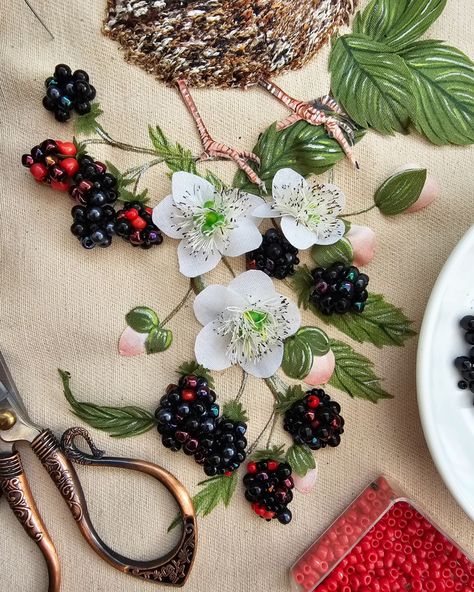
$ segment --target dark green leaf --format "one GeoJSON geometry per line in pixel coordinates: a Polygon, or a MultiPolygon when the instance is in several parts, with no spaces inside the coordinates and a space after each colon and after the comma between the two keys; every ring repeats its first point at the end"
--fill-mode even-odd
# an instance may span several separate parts
{"type": "Polygon", "coordinates": [[[391,48],[361,35],[347,35],[338,38],[331,51],[329,66],[331,73],[331,86],[333,94],[351,118],[359,125],[366,128],[371,127],[384,134],[406,131],[409,121],[408,107],[412,99],[412,77],[410,71],[402,58],[393,52],[391,48]]]}
{"type": "Polygon", "coordinates": [[[211,171],[207,170],[204,176],[205,179],[211,183],[215,187],[217,191],[221,191],[225,189],[226,187],[223,181],[219,178],[213,173],[211,171]]]}
{"type": "MultiPolygon", "coordinates": [[[[236,489],[238,478],[236,471],[229,476],[223,475],[211,478],[200,483],[203,488],[193,497],[193,502],[196,515],[201,516],[206,516],[210,513],[221,503],[227,508],[236,489]]],[[[168,532],[180,524],[181,517],[178,515],[168,528],[168,532]]]]}
{"type": "Polygon", "coordinates": [[[246,411],[240,402],[235,400],[231,400],[223,404],[222,415],[232,421],[237,422],[241,422],[248,423],[248,416],[246,411]]]}
{"type": "Polygon", "coordinates": [[[305,341],[301,340],[295,335],[286,339],[284,343],[284,353],[281,367],[285,374],[290,377],[296,379],[302,379],[307,376],[311,368],[313,360],[313,355],[309,346],[305,341]]]}
{"type": "Polygon", "coordinates": [[[147,354],[151,354],[166,351],[171,345],[173,339],[173,335],[171,330],[160,327],[154,327],[150,332],[145,342],[145,345],[147,354]]]}
{"type": "Polygon", "coordinates": [[[196,161],[189,149],[183,147],[178,143],[174,144],[169,141],[159,126],[153,127],[149,125],[149,135],[154,148],[159,156],[163,159],[172,172],[180,171],[184,171],[197,174],[196,161]]]}
{"type": "Polygon", "coordinates": [[[344,237],[337,242],[331,245],[314,245],[311,249],[311,255],[316,264],[323,267],[328,267],[336,262],[342,262],[349,266],[353,260],[353,249],[351,243],[347,238],[344,237]]]}
{"type": "Polygon", "coordinates": [[[191,361],[186,363],[181,364],[178,371],[182,376],[189,375],[195,375],[200,377],[206,380],[210,388],[214,390],[214,380],[211,375],[209,370],[201,365],[194,361],[191,361]]]}
{"type": "Polygon", "coordinates": [[[325,332],[318,328],[309,326],[305,326],[300,328],[296,334],[296,337],[300,340],[304,341],[309,347],[313,355],[318,356],[324,356],[330,350],[329,339],[325,332]]]}
{"type": "Polygon", "coordinates": [[[155,311],[148,307],[141,306],[133,309],[128,313],[125,318],[128,325],[134,330],[140,333],[149,333],[151,330],[159,325],[159,319],[155,311]]]}
{"type": "Polygon", "coordinates": [[[411,0],[372,0],[363,11],[358,12],[353,23],[353,33],[358,34],[365,35],[376,41],[384,43],[387,36],[399,20],[401,16],[405,11],[411,0]]]}
{"type": "Polygon", "coordinates": [[[146,410],[136,406],[116,407],[103,406],[77,401],[70,388],[70,374],[62,370],[58,370],[63,384],[64,394],[70,405],[74,414],[92,427],[107,432],[114,437],[127,437],[139,435],[153,428],[156,424],[154,416],[146,410]]]}
{"type": "MultiPolygon", "coordinates": [[[[301,120],[287,129],[277,132],[275,122],[261,135],[253,151],[261,160],[260,166],[250,163],[265,184],[267,190],[271,195],[272,181],[274,176],[279,169],[289,167],[305,176],[323,173],[344,157],[344,153],[337,142],[329,137],[322,126],[314,126],[301,120]]],[[[234,186],[251,193],[259,193],[258,187],[250,182],[244,171],[239,171],[234,178],[234,186]]],[[[359,130],[356,134],[356,142],[363,137],[363,132],[359,130]]]]}
{"type": "Polygon", "coordinates": [[[75,156],[73,157],[79,160],[84,156],[87,154],[86,145],[82,142],[78,141],[76,137],[73,137],[73,143],[75,146],[77,151],[75,156]]]}
{"type": "Polygon", "coordinates": [[[292,287],[298,297],[298,306],[307,309],[311,292],[314,285],[314,281],[309,268],[305,265],[300,265],[293,276],[291,282],[292,287]]]}
{"type": "Polygon", "coordinates": [[[352,397],[365,399],[373,403],[377,403],[381,399],[393,398],[382,388],[380,379],[376,376],[373,370],[373,363],[366,357],[354,351],[352,347],[338,340],[331,340],[331,348],[335,356],[335,371],[329,382],[331,385],[347,393],[352,397]]]}
{"type": "Polygon", "coordinates": [[[390,345],[402,346],[407,339],[416,334],[410,327],[412,323],[400,309],[385,301],[384,296],[377,294],[370,294],[363,313],[348,313],[341,315],[336,314],[329,316],[321,314],[311,303],[308,308],[322,320],[328,324],[333,326],[359,343],[369,342],[379,347],[390,345]]]}
{"type": "Polygon", "coordinates": [[[414,43],[401,54],[412,74],[414,100],[411,104],[410,115],[417,130],[422,133],[433,143],[438,145],[449,144],[467,145],[474,142],[474,64],[467,56],[457,49],[443,44],[438,41],[427,40],[414,43]]]}
{"type": "Polygon", "coordinates": [[[75,134],[80,135],[87,135],[96,132],[96,129],[101,127],[99,123],[97,122],[97,118],[102,115],[103,111],[100,107],[100,103],[92,103],[90,112],[84,115],[81,115],[76,118],[74,124],[75,134]]]}
{"type": "Polygon", "coordinates": [[[285,392],[280,392],[276,397],[274,408],[276,412],[280,414],[284,414],[294,403],[301,400],[305,396],[305,392],[300,385],[295,385],[287,388],[285,392]]]}
{"type": "Polygon", "coordinates": [[[294,444],[289,448],[286,454],[286,461],[292,468],[293,472],[300,476],[305,476],[308,471],[315,468],[315,461],[313,456],[309,447],[305,445],[298,445],[294,444]]]}
{"type": "Polygon", "coordinates": [[[375,194],[374,200],[381,213],[387,215],[394,215],[402,213],[417,201],[425,184],[427,173],[427,169],[414,169],[400,172],[389,177],[377,190],[375,194]]]}
{"type": "MultiPolygon", "coordinates": [[[[148,193],[148,189],[146,188],[139,193],[132,192],[122,187],[120,190],[119,200],[125,203],[130,202],[138,202],[144,204],[149,203],[149,198],[147,197],[148,193]]],[[[125,180],[126,184],[128,184],[127,181],[129,180],[125,180]]]]}
{"type": "Polygon", "coordinates": [[[257,462],[267,460],[274,460],[278,462],[285,462],[285,449],[284,445],[278,446],[275,445],[269,448],[258,450],[251,455],[250,460],[257,462]]]}

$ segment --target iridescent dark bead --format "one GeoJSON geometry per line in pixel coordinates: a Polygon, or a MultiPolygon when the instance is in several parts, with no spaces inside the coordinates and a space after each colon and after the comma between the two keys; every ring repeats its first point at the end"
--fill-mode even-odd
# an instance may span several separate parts
{"type": "Polygon", "coordinates": [[[29,154],[23,154],[22,157],[21,161],[23,166],[28,168],[32,167],[30,166],[35,163],[35,161],[33,157],[29,154]]]}

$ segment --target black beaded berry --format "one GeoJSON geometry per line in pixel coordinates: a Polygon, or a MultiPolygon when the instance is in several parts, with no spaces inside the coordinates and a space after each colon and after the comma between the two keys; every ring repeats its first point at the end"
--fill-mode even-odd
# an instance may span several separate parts
{"type": "Polygon", "coordinates": [[[198,463],[203,464],[205,474],[209,476],[213,476],[232,472],[239,468],[240,464],[245,461],[247,442],[245,435],[247,428],[246,422],[238,421],[233,421],[223,416],[216,421],[216,428],[212,435],[212,444],[208,449],[203,444],[200,448],[195,458],[198,463]]]}
{"type": "Polygon", "coordinates": [[[40,144],[33,147],[29,154],[23,154],[21,161],[23,166],[29,169],[31,174],[38,182],[49,185],[53,188],[62,191],[67,191],[72,181],[72,177],[76,174],[79,168],[79,164],[75,157],[77,152],[76,146],[70,142],[62,142],[58,140],[46,139],[40,144]]]}
{"type": "Polygon", "coordinates": [[[313,304],[325,315],[340,314],[351,312],[356,312],[360,313],[364,310],[368,296],[367,287],[370,278],[364,273],[360,273],[357,267],[351,266],[347,266],[341,262],[336,262],[326,269],[320,267],[316,268],[311,272],[314,280],[314,285],[310,294],[310,302],[313,304]]]}
{"type": "Polygon", "coordinates": [[[284,414],[284,429],[292,435],[295,444],[306,445],[315,450],[328,446],[335,447],[339,445],[341,440],[340,436],[344,431],[344,420],[340,413],[341,409],[339,404],[335,401],[322,389],[313,389],[306,392],[304,398],[295,402],[284,414]]]}
{"type": "MultiPolygon", "coordinates": [[[[469,389],[474,394],[474,347],[471,347],[467,355],[465,356],[460,356],[455,359],[455,365],[462,377],[458,383],[458,387],[463,390],[469,389]]],[[[464,336],[465,340],[469,345],[474,346],[474,316],[468,315],[462,318],[460,322],[461,327],[465,332],[464,336]]]]}
{"type": "Polygon", "coordinates": [[[91,109],[91,101],[96,97],[96,89],[90,84],[88,74],[83,70],[77,70],[72,72],[70,67],[65,64],[58,64],[55,68],[54,75],[49,77],[45,81],[46,91],[46,95],[43,99],[43,106],[49,111],[53,112],[58,121],[63,122],[68,120],[73,109],[80,115],[88,113],[91,109]]]}
{"type": "Polygon", "coordinates": [[[95,160],[87,154],[79,158],[79,169],[72,180],[74,181],[69,190],[71,197],[81,205],[88,205],[98,207],[102,207],[106,205],[112,205],[118,200],[117,181],[116,177],[108,172],[106,165],[101,162],[95,160]]]}
{"type": "Polygon", "coordinates": [[[128,202],[123,209],[117,212],[117,234],[134,246],[138,246],[144,249],[148,249],[163,242],[163,237],[157,226],[153,223],[152,216],[152,209],[138,202],[128,202]]]}
{"type": "Polygon", "coordinates": [[[185,375],[180,377],[178,385],[172,384],[168,386],[166,394],[161,398],[160,403],[155,412],[157,423],[157,430],[161,434],[163,445],[173,451],[183,450],[187,455],[194,455],[200,450],[207,450],[212,447],[217,418],[219,414],[219,407],[215,402],[217,394],[210,388],[206,379],[195,375],[185,375]]]}
{"type": "Polygon", "coordinates": [[[114,208],[110,205],[104,205],[103,207],[91,205],[77,205],[72,208],[71,212],[73,219],[73,223],[71,227],[72,234],[76,236],[84,248],[91,249],[96,246],[105,247],[110,246],[113,237],[115,233],[116,219],[116,213],[114,208]]]}
{"type": "Polygon", "coordinates": [[[295,268],[299,263],[298,254],[298,250],[289,243],[280,231],[270,227],[263,236],[261,246],[257,249],[246,254],[247,269],[254,269],[262,271],[269,276],[278,279],[283,279],[288,276],[294,274],[295,268]]]}
{"type": "Polygon", "coordinates": [[[267,459],[256,462],[249,462],[247,466],[247,472],[243,480],[245,487],[245,497],[251,503],[251,507],[257,515],[269,521],[276,518],[281,524],[288,524],[292,518],[292,513],[287,506],[293,499],[292,489],[294,485],[291,466],[286,463],[282,463],[272,459],[267,459]]]}

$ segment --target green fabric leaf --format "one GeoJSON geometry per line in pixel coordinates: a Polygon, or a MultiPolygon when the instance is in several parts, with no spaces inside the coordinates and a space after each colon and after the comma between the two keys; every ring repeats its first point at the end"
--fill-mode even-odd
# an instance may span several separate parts
{"type": "Polygon", "coordinates": [[[58,370],[63,384],[64,394],[70,405],[74,414],[89,425],[94,428],[107,432],[114,437],[127,437],[139,435],[155,427],[156,423],[154,416],[146,410],[136,406],[114,407],[96,405],[91,403],[79,402],[74,396],[70,388],[70,374],[62,370],[58,370]]]}
{"type": "MultiPolygon", "coordinates": [[[[265,184],[267,191],[271,194],[273,177],[279,169],[289,167],[305,176],[312,174],[322,174],[346,156],[337,142],[329,137],[323,126],[314,126],[304,121],[300,121],[282,131],[277,132],[275,123],[270,126],[260,137],[253,151],[261,160],[259,167],[253,163],[248,163],[256,171],[265,184]]],[[[259,194],[259,188],[248,180],[246,174],[242,171],[238,171],[234,179],[234,186],[251,193],[259,194]]],[[[359,141],[363,136],[363,130],[357,130],[355,140],[359,141]]]]}
{"type": "Polygon", "coordinates": [[[160,327],[154,327],[150,332],[145,342],[145,345],[147,354],[151,354],[165,351],[172,345],[173,335],[171,330],[160,327]]]}
{"type": "Polygon", "coordinates": [[[159,325],[159,319],[156,313],[150,307],[139,306],[128,312],[125,318],[128,325],[134,330],[140,333],[149,333],[151,330],[159,325]]]}
{"type": "Polygon", "coordinates": [[[328,267],[336,262],[342,262],[349,266],[352,263],[354,254],[352,246],[350,242],[347,238],[344,237],[332,245],[314,245],[311,249],[311,255],[316,264],[323,267],[328,267]]]}
{"type": "Polygon", "coordinates": [[[359,11],[354,20],[352,30],[354,34],[365,35],[376,41],[383,42],[399,20],[409,4],[411,0],[372,0],[363,11],[359,11]]]}
{"type": "Polygon", "coordinates": [[[274,406],[275,412],[280,414],[284,414],[294,403],[301,400],[305,396],[305,392],[300,385],[295,385],[287,388],[285,392],[281,392],[281,391],[277,394],[274,406]]]}
{"type": "Polygon", "coordinates": [[[309,346],[305,341],[298,338],[296,334],[294,336],[287,338],[284,342],[284,352],[281,367],[285,374],[290,377],[298,380],[305,378],[308,374],[311,368],[313,360],[313,355],[309,346]]]}
{"type": "Polygon", "coordinates": [[[474,143],[474,64],[463,52],[438,41],[427,40],[414,43],[401,54],[412,75],[414,101],[411,105],[410,114],[417,130],[424,135],[433,143],[438,145],[449,144],[465,145],[474,143]]]}
{"type": "Polygon", "coordinates": [[[334,387],[349,394],[351,397],[365,399],[376,404],[379,400],[391,398],[393,397],[383,389],[381,385],[381,381],[375,374],[373,370],[373,363],[366,357],[354,351],[352,347],[338,340],[331,339],[331,348],[335,356],[335,371],[329,382],[334,387]]]}
{"type": "Polygon", "coordinates": [[[214,380],[208,369],[199,364],[195,361],[189,361],[191,362],[184,363],[179,367],[178,372],[181,376],[190,375],[195,375],[204,379],[207,381],[209,388],[214,389],[214,380]]]}
{"type": "Polygon", "coordinates": [[[309,268],[305,265],[300,265],[297,269],[291,280],[291,284],[293,289],[297,295],[298,299],[298,306],[305,309],[308,308],[311,291],[314,285],[314,281],[309,268]]]}
{"type": "Polygon", "coordinates": [[[415,169],[404,171],[393,175],[386,180],[377,190],[375,194],[374,200],[381,213],[387,215],[394,215],[402,213],[417,201],[425,184],[427,173],[427,169],[415,169]]]}
{"type": "Polygon", "coordinates": [[[221,191],[227,188],[223,181],[219,178],[211,171],[207,170],[204,176],[205,179],[211,183],[215,187],[217,191],[221,191]]]}
{"type": "Polygon", "coordinates": [[[174,144],[170,142],[159,126],[153,127],[149,125],[149,135],[154,148],[159,156],[163,159],[172,172],[180,171],[184,171],[197,174],[196,162],[190,150],[183,147],[178,143],[174,144]]]}
{"type": "MultiPolygon", "coordinates": [[[[221,502],[226,508],[229,505],[236,488],[238,477],[236,471],[229,476],[223,475],[211,478],[204,481],[199,484],[202,488],[193,498],[194,508],[197,516],[208,516],[221,502]]],[[[179,514],[168,528],[168,532],[180,524],[181,518],[179,514]]]]}
{"type": "Polygon", "coordinates": [[[324,356],[330,349],[328,336],[324,331],[318,328],[309,326],[305,326],[300,328],[296,334],[296,338],[306,343],[309,347],[313,355],[318,356],[324,356]]]}
{"type": "Polygon", "coordinates": [[[379,43],[361,35],[347,35],[338,38],[332,48],[329,64],[332,92],[348,114],[357,124],[365,128],[372,127],[384,134],[406,131],[409,121],[408,107],[412,100],[411,73],[403,59],[394,53],[389,46],[379,43]]]}
{"type": "Polygon", "coordinates": [[[256,461],[254,462],[269,460],[274,460],[278,462],[286,462],[285,453],[285,449],[284,445],[276,446],[278,445],[274,445],[269,448],[257,450],[251,456],[249,460],[256,461]]]}
{"type": "Polygon", "coordinates": [[[300,476],[305,476],[308,471],[315,468],[315,461],[313,456],[309,447],[305,445],[298,445],[294,444],[288,450],[286,456],[286,460],[292,468],[293,472],[300,476]]]}
{"type": "Polygon", "coordinates": [[[103,111],[100,107],[100,103],[92,103],[90,112],[86,114],[77,117],[74,122],[74,130],[76,135],[88,135],[96,132],[96,129],[101,127],[99,123],[97,122],[97,118],[102,115],[103,111]]]}
{"type": "Polygon", "coordinates": [[[74,135],[73,138],[73,143],[76,148],[77,151],[75,156],[76,160],[80,160],[81,158],[87,154],[87,149],[86,145],[82,142],[78,141],[76,137],[74,135]]]}
{"type": "Polygon", "coordinates": [[[222,415],[232,421],[241,422],[248,423],[248,417],[247,413],[240,402],[235,400],[231,400],[223,404],[222,415]]]}
{"type": "Polygon", "coordinates": [[[373,344],[380,348],[384,346],[403,346],[405,341],[416,333],[410,327],[412,323],[405,315],[402,310],[385,301],[383,295],[371,293],[368,298],[365,309],[362,313],[351,312],[344,314],[323,315],[317,308],[310,304],[309,308],[322,320],[328,324],[333,326],[359,343],[368,342],[373,344]]]}

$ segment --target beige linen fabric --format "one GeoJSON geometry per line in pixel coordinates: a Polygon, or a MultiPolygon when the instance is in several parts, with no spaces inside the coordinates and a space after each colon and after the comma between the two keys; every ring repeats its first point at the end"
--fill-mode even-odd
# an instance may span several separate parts
{"type": "MultiPolygon", "coordinates": [[[[123,61],[117,45],[99,34],[105,1],[32,1],[55,35],[52,42],[23,2],[2,1],[2,64],[0,78],[2,107],[1,176],[1,349],[10,365],[33,419],[58,433],[77,423],[64,399],[56,368],[71,370],[75,392],[86,400],[112,405],[135,403],[153,410],[179,364],[193,356],[193,339],[199,328],[189,303],[170,324],[176,338],[171,349],[162,354],[126,359],[118,356],[117,345],[126,312],[136,305],[149,305],[165,316],[187,289],[187,282],[176,270],[176,242],[169,240],[153,251],[135,250],[119,241],[109,249],[85,252],[69,232],[71,203],[67,196],[36,184],[20,163],[21,154],[47,137],[70,140],[73,126],[59,124],[41,106],[43,82],[59,61],[89,71],[104,112],[102,123],[114,138],[147,146],[147,123],[160,124],[169,137],[191,147],[197,155],[200,148],[193,123],[175,91],[123,61]]],[[[294,521],[286,527],[257,520],[239,490],[227,511],[221,507],[200,522],[200,541],[194,570],[187,585],[188,592],[287,590],[287,568],[344,508],[369,480],[382,472],[397,479],[459,543],[474,551],[474,526],[447,491],[430,458],[421,429],[416,402],[415,377],[416,338],[402,348],[356,347],[372,359],[394,399],[375,406],[337,392],[348,426],[340,448],[317,453],[320,475],[314,493],[296,496],[292,506],[294,521]]],[[[431,146],[416,135],[383,138],[371,132],[355,149],[363,169],[357,175],[345,161],[335,168],[336,181],[347,194],[350,211],[368,206],[377,186],[393,168],[408,162],[420,162],[439,178],[443,195],[430,209],[418,214],[385,219],[373,212],[359,219],[375,227],[379,244],[376,258],[368,268],[372,289],[404,308],[418,330],[432,286],[448,254],[474,220],[472,149],[431,146]]],[[[98,531],[116,550],[142,559],[160,554],[174,542],[165,530],[174,512],[173,504],[151,480],[120,471],[78,468],[98,531]]],[[[153,585],[124,576],[101,561],[85,544],[57,491],[28,449],[21,449],[34,494],[60,554],[63,571],[63,590],[68,592],[137,591],[153,590],[153,585]]],[[[287,113],[272,97],[261,90],[199,90],[193,94],[216,139],[250,150],[260,132],[287,113]]],[[[2,559],[1,592],[46,591],[46,571],[40,552],[24,533],[4,501],[0,500],[0,552],[2,559]]],[[[176,474],[193,493],[202,471],[186,456],[165,451],[154,432],[126,440],[113,440],[103,433],[92,431],[97,444],[111,454],[138,457],[157,462],[176,474]]],[[[470,0],[450,1],[443,15],[430,31],[430,37],[448,41],[474,56],[471,25],[473,12],[470,0]]],[[[302,70],[277,79],[294,96],[311,99],[328,90],[327,49],[302,70]]],[[[270,414],[272,398],[262,381],[250,380],[243,400],[250,413],[250,440],[254,439],[270,414]]],[[[170,191],[164,167],[155,167],[144,180],[154,204],[170,191]]],[[[92,153],[123,168],[142,162],[139,156],[96,145],[92,153]]],[[[221,403],[235,395],[241,373],[233,369],[216,376],[221,403]]],[[[211,169],[231,180],[233,164],[220,163],[211,169]]],[[[229,274],[223,265],[210,276],[213,281],[226,282],[229,274]]],[[[284,442],[283,430],[278,428],[274,440],[284,442]]]]}

